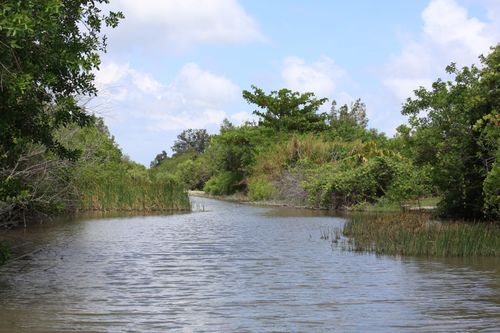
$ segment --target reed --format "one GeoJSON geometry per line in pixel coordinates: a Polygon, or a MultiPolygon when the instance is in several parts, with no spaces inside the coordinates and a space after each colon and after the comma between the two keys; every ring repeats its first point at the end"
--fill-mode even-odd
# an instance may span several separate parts
{"type": "Polygon", "coordinates": [[[376,217],[358,216],[353,218],[346,223],[343,229],[343,234],[351,239],[351,250],[363,252],[372,251],[378,254],[417,256],[465,257],[470,256],[500,256],[500,228],[498,224],[488,223],[471,223],[455,221],[451,222],[446,221],[440,222],[430,220],[429,215],[419,214],[400,214],[398,215],[384,215],[376,217]]]}
{"type": "Polygon", "coordinates": [[[341,228],[337,227],[323,227],[321,228],[320,229],[320,239],[325,240],[331,240],[332,243],[338,243],[342,238],[342,232],[341,228]]]}
{"type": "Polygon", "coordinates": [[[109,211],[115,210],[138,211],[183,211],[190,210],[190,203],[187,193],[181,184],[171,179],[153,181],[147,178],[134,178],[127,175],[119,177],[105,178],[99,177],[92,179],[88,179],[79,185],[80,200],[79,201],[79,210],[90,211],[88,210],[109,211]]]}

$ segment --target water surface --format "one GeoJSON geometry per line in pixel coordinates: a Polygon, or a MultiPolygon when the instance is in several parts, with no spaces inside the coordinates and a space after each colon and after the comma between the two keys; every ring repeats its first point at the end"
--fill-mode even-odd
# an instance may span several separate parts
{"type": "Polygon", "coordinates": [[[169,331],[188,332],[377,332],[446,332],[473,331],[496,332],[500,326],[500,262],[498,258],[452,259],[402,258],[351,253],[320,239],[321,229],[340,227],[345,219],[318,212],[283,209],[260,208],[193,197],[195,207],[206,209],[189,214],[163,216],[95,218],[46,224],[8,233],[7,237],[21,239],[35,250],[29,257],[11,262],[0,268],[0,332],[122,332],[126,331],[157,332],[169,331]]]}

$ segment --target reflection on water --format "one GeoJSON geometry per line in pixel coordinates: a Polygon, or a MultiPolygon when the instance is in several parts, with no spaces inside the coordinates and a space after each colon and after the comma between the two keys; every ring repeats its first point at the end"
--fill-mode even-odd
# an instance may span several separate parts
{"type": "Polygon", "coordinates": [[[12,262],[0,268],[0,332],[57,332],[66,331],[118,332],[129,331],[233,332],[296,331],[312,332],[349,331],[415,332],[488,330],[494,333],[500,325],[500,262],[497,258],[461,259],[426,259],[383,257],[345,252],[320,239],[321,228],[340,226],[344,219],[317,212],[262,208],[195,198],[197,204],[206,210],[190,214],[141,217],[115,217],[64,222],[36,226],[26,231],[9,232],[8,236],[22,239],[38,250],[26,258],[12,262]]]}

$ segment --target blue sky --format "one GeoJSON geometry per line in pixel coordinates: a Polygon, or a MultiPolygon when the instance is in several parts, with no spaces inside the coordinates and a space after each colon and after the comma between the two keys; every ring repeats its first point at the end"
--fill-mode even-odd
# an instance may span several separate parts
{"type": "Polygon", "coordinates": [[[406,121],[400,114],[402,102],[419,86],[428,86],[438,77],[444,77],[444,67],[453,61],[462,66],[478,62],[477,58],[500,40],[500,0],[385,0],[381,1],[363,0],[348,1],[332,0],[181,0],[111,0],[111,9],[122,11],[126,17],[116,29],[108,31],[108,52],[102,56],[102,64],[96,82],[101,93],[88,104],[92,110],[103,116],[121,149],[134,160],[147,166],[157,153],[165,149],[168,153],[178,133],[187,128],[207,128],[210,133],[216,133],[222,120],[226,118],[237,124],[252,118],[253,107],[242,100],[241,91],[255,85],[268,91],[286,88],[302,92],[312,91],[319,97],[325,97],[343,104],[361,98],[367,105],[369,125],[392,136],[397,126],[406,121]]]}

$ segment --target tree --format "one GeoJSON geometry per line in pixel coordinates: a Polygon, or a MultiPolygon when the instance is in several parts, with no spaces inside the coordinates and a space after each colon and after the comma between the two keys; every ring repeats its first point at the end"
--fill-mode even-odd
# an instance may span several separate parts
{"type": "MultiPolygon", "coordinates": [[[[60,134],[62,130],[70,131],[75,127],[95,124],[98,131],[104,130],[103,126],[78,103],[78,97],[95,95],[97,91],[93,83],[94,76],[93,71],[99,67],[99,53],[105,51],[106,41],[101,32],[103,25],[115,27],[123,16],[119,13],[102,14],[98,6],[109,0],[3,0],[0,6],[0,220],[25,220],[27,212],[55,211],[74,201],[71,178],[72,164],[66,158],[76,159],[80,147],[73,147],[64,143],[65,136],[60,134]]],[[[106,159],[112,155],[99,156],[106,159]]]]}
{"type": "Polygon", "coordinates": [[[377,136],[376,132],[369,136],[371,130],[367,130],[368,120],[366,113],[366,105],[359,98],[349,105],[345,104],[338,108],[336,101],[332,101],[330,112],[328,115],[328,121],[329,125],[333,131],[333,134],[344,139],[348,139],[351,140],[368,136],[372,139],[377,136]]]}
{"type": "Polygon", "coordinates": [[[357,99],[355,102],[351,103],[350,107],[346,104],[337,109],[337,105],[336,101],[332,101],[332,105],[328,117],[329,122],[332,127],[335,127],[344,124],[350,127],[358,126],[362,128],[366,128],[368,124],[368,120],[366,114],[366,105],[360,100],[362,99],[357,99]]]}
{"type": "Polygon", "coordinates": [[[66,148],[58,142],[54,135],[57,129],[75,123],[81,126],[90,124],[93,118],[78,104],[77,96],[91,96],[96,94],[93,71],[100,65],[99,52],[104,52],[106,47],[106,38],[100,34],[103,25],[115,27],[123,14],[112,12],[104,16],[97,5],[110,2],[106,0],[23,0],[3,0],[0,12],[0,163],[11,163],[15,162],[27,143],[41,143],[62,157],[76,157],[75,152],[66,148]]]}
{"type": "Polygon", "coordinates": [[[317,111],[327,100],[326,98],[316,99],[313,92],[302,93],[296,92],[286,89],[282,89],[278,91],[273,91],[269,94],[264,93],[264,91],[256,86],[252,86],[253,92],[243,90],[243,97],[249,104],[255,104],[261,109],[265,110],[264,112],[257,110],[252,112],[261,118],[259,124],[273,129],[279,131],[293,131],[302,133],[311,131],[316,132],[326,129],[326,122],[327,115],[323,113],[318,114],[317,111]]]}
{"type": "Polygon", "coordinates": [[[222,124],[221,123],[219,132],[222,134],[228,131],[234,130],[235,128],[234,124],[233,124],[226,118],[224,118],[222,124]]]}
{"type": "MultiPolygon", "coordinates": [[[[473,65],[458,70],[454,63],[445,68],[449,74],[453,76],[453,81],[444,82],[440,79],[433,83],[431,91],[422,87],[415,91],[416,98],[409,98],[403,108],[402,114],[409,116],[409,129],[404,130],[414,153],[416,163],[420,165],[429,165],[432,171],[431,176],[444,197],[440,207],[444,214],[450,216],[473,218],[480,218],[498,209],[489,197],[489,208],[485,203],[485,194],[489,193],[492,185],[485,181],[491,172],[495,172],[498,154],[499,134],[498,128],[499,120],[499,86],[500,46],[496,45],[488,57],[480,57],[484,67],[480,69],[473,65]]],[[[489,194],[498,199],[498,176],[492,175],[490,180],[497,183],[492,187],[497,190],[489,194]]],[[[490,214],[490,218],[496,218],[490,214]]]]}
{"type": "Polygon", "coordinates": [[[155,158],[150,164],[150,168],[153,168],[157,166],[163,161],[167,159],[168,157],[167,153],[163,150],[161,153],[157,154],[155,158]]]}
{"type": "Polygon", "coordinates": [[[171,148],[175,155],[177,155],[192,151],[199,154],[204,152],[209,142],[210,137],[205,129],[190,129],[182,131],[178,136],[176,140],[171,148]]]}

